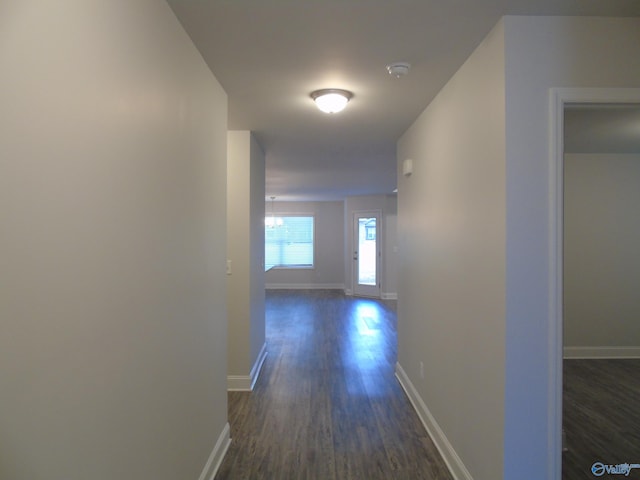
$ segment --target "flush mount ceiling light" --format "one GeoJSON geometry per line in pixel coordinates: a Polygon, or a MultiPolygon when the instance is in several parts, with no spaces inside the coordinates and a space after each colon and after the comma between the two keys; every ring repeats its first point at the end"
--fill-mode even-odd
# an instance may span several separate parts
{"type": "Polygon", "coordinates": [[[353,97],[352,93],[346,90],[336,89],[323,89],[312,92],[310,95],[320,110],[326,113],[336,113],[342,111],[346,106],[349,100],[353,97]]]}

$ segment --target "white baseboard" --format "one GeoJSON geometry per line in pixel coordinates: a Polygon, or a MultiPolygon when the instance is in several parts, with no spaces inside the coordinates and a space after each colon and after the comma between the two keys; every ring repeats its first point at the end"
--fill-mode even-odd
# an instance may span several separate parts
{"type": "Polygon", "coordinates": [[[439,426],[437,422],[420,396],[404,370],[400,364],[396,362],[396,376],[418,415],[422,423],[444,460],[454,480],[473,480],[471,475],[439,426]]]}
{"type": "Polygon", "coordinates": [[[329,283],[325,284],[295,283],[286,283],[282,284],[278,283],[268,283],[264,286],[267,290],[286,289],[300,289],[311,290],[315,289],[344,290],[344,284],[339,284],[329,283]]]}
{"type": "Polygon", "coordinates": [[[564,347],[563,352],[563,357],[566,359],[640,359],[640,346],[612,347],[601,347],[564,347]]]}
{"type": "Polygon", "coordinates": [[[261,371],[262,367],[267,355],[266,342],[262,347],[260,352],[251,370],[249,375],[229,375],[227,378],[227,391],[252,391],[261,371]]]}
{"type": "Polygon", "coordinates": [[[262,347],[256,360],[250,372],[251,381],[250,386],[250,390],[253,390],[256,382],[260,374],[265,360],[267,355],[267,346],[265,341],[262,347]]]}
{"type": "Polygon", "coordinates": [[[213,480],[222,462],[231,443],[230,434],[230,428],[229,423],[226,423],[211,453],[199,478],[199,480],[213,480]]]}
{"type": "MultiPolygon", "coordinates": [[[[383,300],[397,300],[397,293],[381,293],[380,298],[383,300]]],[[[350,289],[344,289],[344,294],[347,296],[353,296],[353,291],[350,289]]]]}
{"type": "Polygon", "coordinates": [[[251,392],[251,377],[248,375],[227,375],[227,391],[232,392],[251,392]]]}
{"type": "Polygon", "coordinates": [[[227,375],[227,391],[251,391],[251,377],[248,375],[227,375]]]}

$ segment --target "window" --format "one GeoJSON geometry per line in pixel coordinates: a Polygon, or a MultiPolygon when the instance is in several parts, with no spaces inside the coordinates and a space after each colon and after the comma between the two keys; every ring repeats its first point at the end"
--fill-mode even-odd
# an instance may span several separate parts
{"type": "Polygon", "coordinates": [[[376,218],[368,220],[365,224],[366,238],[366,240],[376,240],[376,218]]]}
{"type": "Polygon", "coordinates": [[[270,216],[265,219],[265,267],[298,268],[312,268],[314,263],[314,216],[280,215],[276,218],[270,216]]]}

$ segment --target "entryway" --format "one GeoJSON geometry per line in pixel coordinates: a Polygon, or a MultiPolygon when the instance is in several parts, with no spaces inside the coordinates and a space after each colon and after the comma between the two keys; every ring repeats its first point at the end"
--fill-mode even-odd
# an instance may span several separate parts
{"type": "Polygon", "coordinates": [[[353,244],[354,248],[353,257],[353,292],[355,296],[380,297],[380,289],[381,285],[380,278],[381,250],[381,245],[379,232],[381,231],[380,219],[381,215],[380,211],[366,211],[364,212],[355,212],[353,218],[353,244]]]}

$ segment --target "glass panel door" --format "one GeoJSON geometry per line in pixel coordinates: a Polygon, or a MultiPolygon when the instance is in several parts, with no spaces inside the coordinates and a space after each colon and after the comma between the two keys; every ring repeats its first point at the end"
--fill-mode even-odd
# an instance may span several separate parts
{"type": "Polygon", "coordinates": [[[354,294],[366,296],[380,296],[379,268],[380,264],[379,219],[380,215],[376,212],[362,212],[354,214],[354,276],[355,280],[354,285],[354,294]]]}
{"type": "Polygon", "coordinates": [[[377,219],[374,217],[370,218],[362,217],[358,217],[358,284],[363,285],[376,285],[377,281],[377,250],[376,246],[377,230],[377,219]]]}

